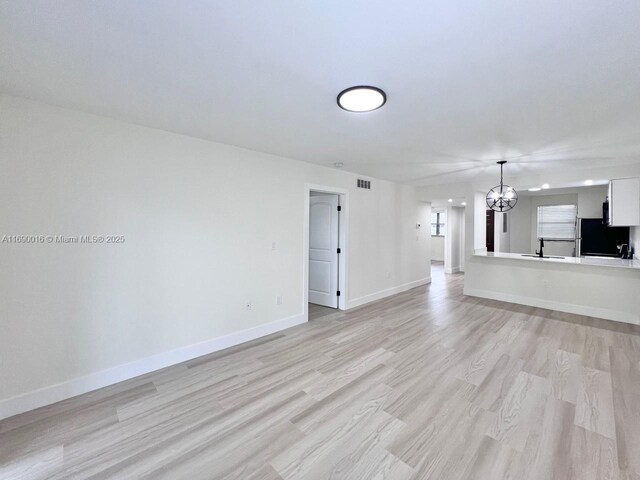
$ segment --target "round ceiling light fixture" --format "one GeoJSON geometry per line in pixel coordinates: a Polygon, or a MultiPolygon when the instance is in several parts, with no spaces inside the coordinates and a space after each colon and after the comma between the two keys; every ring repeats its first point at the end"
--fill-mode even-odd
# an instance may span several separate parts
{"type": "Polygon", "coordinates": [[[346,111],[359,113],[373,111],[383,106],[386,102],[386,95],[384,91],[376,87],[370,86],[355,86],[343,90],[337,97],[337,102],[340,107],[346,111]]]}

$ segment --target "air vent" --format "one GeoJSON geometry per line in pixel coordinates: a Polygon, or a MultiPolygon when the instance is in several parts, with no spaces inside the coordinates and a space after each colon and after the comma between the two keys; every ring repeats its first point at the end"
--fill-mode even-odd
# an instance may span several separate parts
{"type": "Polygon", "coordinates": [[[371,182],[367,180],[357,179],[357,187],[360,188],[367,189],[371,189],[371,182]]]}

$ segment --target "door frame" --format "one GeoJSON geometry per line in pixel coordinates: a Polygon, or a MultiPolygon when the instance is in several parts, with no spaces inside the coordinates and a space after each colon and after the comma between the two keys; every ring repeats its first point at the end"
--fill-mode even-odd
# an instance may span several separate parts
{"type": "Polygon", "coordinates": [[[304,210],[303,233],[303,308],[304,316],[308,321],[308,299],[309,277],[309,235],[310,213],[310,195],[312,191],[320,193],[333,194],[339,195],[339,203],[341,207],[339,222],[339,247],[341,250],[338,261],[338,288],[341,294],[338,298],[338,310],[347,310],[348,286],[348,258],[349,250],[348,246],[349,206],[349,191],[345,189],[321,185],[304,183],[304,210]]]}

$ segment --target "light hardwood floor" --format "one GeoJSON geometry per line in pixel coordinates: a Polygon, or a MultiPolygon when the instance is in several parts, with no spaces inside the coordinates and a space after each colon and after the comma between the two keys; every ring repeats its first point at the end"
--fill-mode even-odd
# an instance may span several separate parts
{"type": "Polygon", "coordinates": [[[308,310],[309,320],[320,320],[327,315],[331,315],[339,311],[337,309],[318,305],[313,304],[309,303],[308,305],[309,311],[308,310]]]}
{"type": "Polygon", "coordinates": [[[640,328],[551,311],[462,296],[462,275],[444,275],[440,266],[434,268],[433,283],[349,312],[325,312],[318,319],[289,330],[0,422],[0,479],[112,478],[117,479],[233,479],[260,480],[293,479],[466,479],[583,480],[640,478],[640,328]]]}

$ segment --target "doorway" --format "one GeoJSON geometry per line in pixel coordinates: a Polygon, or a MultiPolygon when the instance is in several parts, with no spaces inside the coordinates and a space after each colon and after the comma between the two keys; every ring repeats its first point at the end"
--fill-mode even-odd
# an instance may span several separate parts
{"type": "Polygon", "coordinates": [[[309,208],[309,272],[308,299],[309,303],[331,308],[338,308],[338,298],[340,294],[338,287],[339,279],[339,256],[341,252],[339,244],[340,216],[341,208],[338,195],[312,191],[310,195],[309,208]]]}
{"type": "Polygon", "coordinates": [[[303,307],[306,318],[317,318],[320,311],[328,314],[347,309],[348,241],[348,190],[311,184],[305,184],[304,269],[303,284],[304,300],[303,307]]]}
{"type": "Polygon", "coordinates": [[[495,235],[494,231],[495,221],[495,210],[486,210],[486,247],[488,252],[494,252],[495,246],[495,235]]]}

